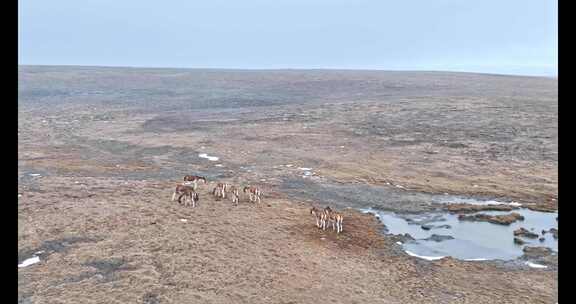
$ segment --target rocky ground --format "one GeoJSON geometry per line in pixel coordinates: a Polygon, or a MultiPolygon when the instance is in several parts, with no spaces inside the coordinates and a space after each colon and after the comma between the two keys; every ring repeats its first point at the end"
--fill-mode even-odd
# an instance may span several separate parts
{"type": "MultiPolygon", "coordinates": [[[[328,301],[347,303],[551,303],[557,302],[557,266],[536,270],[520,263],[468,262],[446,258],[433,262],[406,255],[375,219],[353,208],[376,207],[388,210],[419,212],[437,208],[429,204],[430,195],[447,193],[510,199],[543,210],[557,210],[557,82],[553,79],[449,73],[242,71],[114,69],[67,67],[19,67],[19,234],[19,263],[36,253],[41,262],[19,269],[19,302],[29,303],[312,303],[320,293],[328,301]],[[209,184],[202,188],[200,205],[192,210],[170,202],[172,187],[186,174],[203,174],[213,181],[260,185],[266,193],[263,207],[243,202],[236,208],[227,201],[214,201],[208,194],[209,184]],[[317,231],[308,207],[328,204],[345,211],[344,234],[317,231]],[[198,157],[200,153],[219,158],[215,161],[198,157]]],[[[557,265],[557,257],[530,248],[527,253],[551,265],[557,265]]]]}

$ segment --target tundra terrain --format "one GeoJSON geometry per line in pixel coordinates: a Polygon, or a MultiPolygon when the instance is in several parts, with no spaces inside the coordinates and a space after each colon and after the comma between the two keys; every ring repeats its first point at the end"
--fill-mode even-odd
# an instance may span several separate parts
{"type": "Polygon", "coordinates": [[[18,269],[19,303],[316,303],[320,300],[336,303],[557,303],[557,255],[546,257],[547,269],[530,268],[517,261],[465,261],[449,257],[431,261],[408,255],[398,245],[399,237],[385,233],[387,225],[358,209],[369,208],[415,214],[441,208],[429,201],[435,195],[452,195],[514,201],[533,209],[555,211],[558,207],[558,106],[557,79],[465,73],[313,70],[209,70],[41,66],[19,66],[18,101],[18,264],[35,255],[41,262],[18,269]],[[249,202],[243,192],[238,207],[228,199],[216,200],[210,193],[215,182],[258,186],[265,192],[261,206],[249,202]],[[207,177],[209,184],[199,184],[200,202],[194,209],[170,201],[174,187],[188,173],[207,177]],[[344,214],[344,230],[342,234],[317,229],[309,207],[330,205],[344,214]]]}

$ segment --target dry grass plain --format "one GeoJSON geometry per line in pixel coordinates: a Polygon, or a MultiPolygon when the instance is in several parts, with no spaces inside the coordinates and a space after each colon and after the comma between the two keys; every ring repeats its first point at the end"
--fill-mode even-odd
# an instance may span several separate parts
{"type": "Polygon", "coordinates": [[[427,192],[492,197],[557,208],[558,128],[557,83],[555,79],[457,73],[334,71],[244,71],[20,66],[19,71],[19,168],[18,235],[19,261],[40,250],[41,263],[19,269],[19,303],[312,303],[320,293],[326,301],[341,303],[555,303],[557,299],[557,266],[546,270],[532,269],[509,263],[461,261],[449,258],[431,262],[407,256],[395,243],[394,237],[383,235],[378,221],[353,209],[367,201],[387,209],[418,212],[430,207],[425,203],[427,192]],[[263,207],[243,202],[236,208],[228,201],[215,201],[208,195],[209,185],[202,187],[200,205],[192,210],[170,202],[172,187],[186,174],[203,174],[211,181],[261,185],[266,194],[263,207]],[[344,233],[338,236],[317,230],[308,208],[327,204],[345,208],[344,233]],[[359,199],[366,187],[391,187],[380,195],[359,199]],[[313,199],[308,194],[324,186],[325,199],[313,199]],[[218,162],[197,157],[201,153],[219,157],[218,162]],[[337,197],[340,187],[353,195],[337,197]],[[423,194],[403,201],[404,193],[423,194]],[[304,178],[301,168],[310,168],[311,175],[304,178]]]}

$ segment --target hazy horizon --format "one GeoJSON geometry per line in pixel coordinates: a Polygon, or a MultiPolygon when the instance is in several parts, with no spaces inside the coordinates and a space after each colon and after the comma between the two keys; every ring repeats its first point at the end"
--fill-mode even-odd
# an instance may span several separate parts
{"type": "Polygon", "coordinates": [[[557,32],[557,3],[553,1],[527,1],[513,0],[502,2],[493,0],[474,3],[453,0],[392,2],[361,0],[314,0],[282,0],[272,3],[261,0],[253,0],[237,3],[221,0],[206,2],[175,0],[164,2],[161,6],[157,2],[128,0],[120,2],[110,0],[86,1],[59,0],[51,1],[28,0],[19,2],[19,65],[45,65],[163,68],[271,70],[304,70],[315,69],[338,70],[417,71],[436,71],[552,77],[558,77],[557,32]]]}
{"type": "Polygon", "coordinates": [[[100,68],[123,69],[149,69],[168,70],[172,69],[181,70],[199,70],[244,71],[327,71],[356,71],[379,72],[410,72],[433,73],[453,73],[476,74],[489,75],[506,76],[529,77],[554,78],[558,78],[558,75],[538,75],[512,74],[488,72],[467,71],[447,70],[412,70],[408,69],[404,70],[380,69],[364,69],[342,68],[245,68],[205,67],[177,67],[155,66],[128,66],[92,65],[61,64],[18,64],[19,67],[54,67],[77,68],[100,68]]]}

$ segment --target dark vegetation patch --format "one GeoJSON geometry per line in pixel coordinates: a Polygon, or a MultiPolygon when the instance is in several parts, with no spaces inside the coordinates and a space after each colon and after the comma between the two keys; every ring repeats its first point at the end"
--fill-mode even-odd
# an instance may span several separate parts
{"type": "Polygon", "coordinates": [[[103,281],[108,282],[117,279],[118,272],[126,270],[132,270],[136,268],[133,266],[129,266],[124,258],[114,258],[110,259],[94,260],[83,264],[86,266],[92,267],[98,270],[94,273],[103,276],[103,281]]]}
{"type": "Polygon", "coordinates": [[[161,302],[157,294],[149,292],[145,294],[144,295],[142,298],[142,304],[160,304],[161,302]]]}
{"type": "Polygon", "coordinates": [[[97,242],[101,240],[100,238],[74,237],[67,237],[63,238],[53,240],[45,241],[38,247],[31,249],[24,249],[18,251],[18,264],[22,263],[25,260],[35,255],[43,259],[54,253],[63,253],[70,249],[72,245],[79,243],[97,242]],[[35,254],[40,251],[42,253],[35,254]]]}

